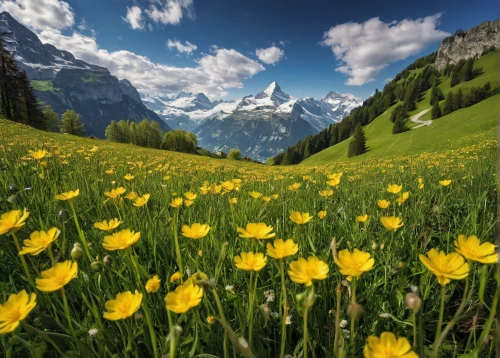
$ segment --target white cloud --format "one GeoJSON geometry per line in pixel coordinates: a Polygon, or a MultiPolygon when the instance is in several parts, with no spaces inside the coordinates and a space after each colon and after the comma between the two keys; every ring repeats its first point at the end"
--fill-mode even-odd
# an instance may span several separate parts
{"type": "Polygon", "coordinates": [[[275,46],[272,46],[268,48],[260,48],[256,50],[256,54],[260,61],[261,61],[267,64],[272,65],[279,61],[283,58],[285,54],[284,51],[279,48],[275,46]]]}
{"type": "Polygon", "coordinates": [[[88,25],[85,18],[83,17],[82,17],[79,24],[77,25],[79,26],[77,26],[80,31],[84,31],[88,29],[88,25]]]}
{"type": "Polygon", "coordinates": [[[436,29],[442,14],[438,14],[414,20],[408,19],[384,23],[377,16],[362,23],[349,22],[332,27],[324,34],[321,45],[331,47],[336,58],[342,62],[335,70],[350,76],[344,84],[359,86],[375,80],[375,76],[390,63],[405,59],[422,51],[430,44],[450,35],[446,32],[436,29]]]}
{"type": "Polygon", "coordinates": [[[48,29],[58,29],[71,28],[75,23],[75,15],[73,10],[67,2],[58,0],[1,0],[0,5],[0,11],[7,11],[15,18],[31,29],[37,31],[48,29]]]}
{"type": "Polygon", "coordinates": [[[149,58],[124,50],[110,52],[99,47],[94,37],[85,36],[75,31],[71,36],[67,36],[56,30],[51,31],[47,30],[39,33],[39,38],[44,42],[50,43],[57,47],[72,52],[79,59],[108,68],[112,74],[120,78],[126,78],[142,92],[148,92],[172,94],[182,91],[197,92],[205,92],[211,99],[227,95],[227,90],[231,88],[243,88],[242,81],[251,77],[257,73],[266,69],[256,61],[251,59],[232,49],[227,49],[212,47],[212,54],[205,54],[198,60],[196,67],[176,67],[152,62],[149,58]]]}
{"type": "Polygon", "coordinates": [[[284,47],[292,42],[288,41],[289,40],[282,40],[278,42],[280,43],[279,44],[284,47]]]}
{"type": "Polygon", "coordinates": [[[197,46],[195,44],[191,44],[188,40],[183,45],[180,41],[168,39],[167,43],[167,47],[171,50],[175,48],[178,52],[183,53],[191,54],[193,51],[197,50],[197,46]]]}
{"type": "Polygon", "coordinates": [[[137,6],[132,6],[131,8],[127,7],[127,13],[125,18],[121,17],[125,22],[129,23],[130,27],[135,30],[138,29],[144,29],[144,20],[142,14],[142,9],[137,6]]]}
{"type": "Polygon", "coordinates": [[[185,15],[193,19],[194,15],[193,0],[154,0],[159,5],[152,4],[146,9],[144,11],[147,15],[154,23],[169,24],[175,25],[180,23],[180,22],[185,15]]]}

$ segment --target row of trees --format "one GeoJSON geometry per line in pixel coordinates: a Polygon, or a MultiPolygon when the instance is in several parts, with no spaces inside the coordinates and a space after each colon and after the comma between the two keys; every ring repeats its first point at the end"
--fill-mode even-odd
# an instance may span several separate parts
{"type": "Polygon", "coordinates": [[[144,147],[151,148],[170,150],[189,153],[196,153],[197,143],[197,139],[194,134],[183,130],[175,130],[164,133],[160,127],[159,123],[155,121],[149,121],[145,119],[138,124],[132,121],[119,120],[119,122],[111,121],[110,125],[106,128],[105,133],[106,138],[112,141],[122,143],[128,143],[144,147]]]}
{"type": "Polygon", "coordinates": [[[456,64],[449,64],[444,68],[443,73],[444,76],[450,76],[450,86],[453,87],[462,82],[468,81],[478,76],[483,73],[482,68],[473,69],[474,59],[470,58],[466,60],[464,59],[459,60],[456,64]]]}
{"type": "Polygon", "coordinates": [[[441,107],[440,102],[435,102],[432,108],[431,113],[432,119],[436,119],[453,112],[461,108],[466,108],[482,101],[485,99],[490,97],[499,92],[498,88],[492,88],[491,83],[487,82],[483,87],[473,87],[465,93],[461,88],[455,92],[449,91],[449,92],[441,107]]]}
{"type": "Polygon", "coordinates": [[[47,105],[42,112],[45,119],[46,130],[54,132],[58,130],[62,133],[72,134],[78,136],[85,136],[85,129],[84,125],[80,119],[80,115],[74,111],[67,109],[62,115],[60,119],[58,113],[55,112],[50,105],[47,105]]]}

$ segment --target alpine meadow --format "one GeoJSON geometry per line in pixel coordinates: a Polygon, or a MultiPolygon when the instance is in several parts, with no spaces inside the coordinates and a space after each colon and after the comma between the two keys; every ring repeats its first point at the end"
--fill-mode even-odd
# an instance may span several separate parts
{"type": "Polygon", "coordinates": [[[353,5],[316,0],[310,4],[254,2],[179,0],[110,1],[0,0],[0,357],[13,357],[296,358],[490,358],[499,356],[498,307],[498,147],[500,21],[491,18],[491,5],[424,0],[422,4],[364,3],[353,13],[353,5]]]}

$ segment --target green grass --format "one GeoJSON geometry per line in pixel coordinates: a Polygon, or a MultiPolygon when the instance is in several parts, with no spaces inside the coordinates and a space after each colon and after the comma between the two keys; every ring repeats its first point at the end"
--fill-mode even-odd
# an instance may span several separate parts
{"type": "MultiPolygon", "coordinates": [[[[40,131],[5,120],[0,120],[0,214],[16,209],[29,211],[29,216],[16,235],[21,244],[35,231],[61,228],[60,237],[36,256],[26,256],[28,273],[35,278],[52,266],[50,253],[59,260],[71,260],[73,244],[87,242],[91,260],[85,254],[78,259],[78,275],[64,286],[71,329],[60,292],[42,293],[27,282],[25,271],[11,236],[0,234],[0,305],[12,294],[24,290],[37,293],[37,306],[14,332],[0,336],[0,356],[25,357],[80,356],[84,357],[161,356],[171,353],[170,357],[238,357],[239,337],[249,338],[250,321],[254,321],[252,350],[254,357],[278,357],[281,339],[282,293],[287,293],[291,324],[286,326],[285,353],[302,358],[305,328],[303,321],[304,303],[299,297],[308,297],[312,288],[292,281],[287,272],[282,288],[279,262],[268,255],[266,265],[258,274],[236,268],[234,258],[244,252],[266,253],[266,244],[275,240],[253,240],[239,237],[236,227],[261,222],[272,226],[277,238],[291,238],[298,246],[298,252],[285,259],[284,268],[288,270],[292,261],[315,255],[328,265],[329,273],[312,282],[317,296],[309,296],[308,303],[315,302],[308,311],[309,357],[331,357],[334,349],[335,309],[340,304],[339,320],[349,320],[348,309],[355,282],[347,283],[332,257],[331,242],[336,237],[336,251],[362,249],[374,259],[374,267],[355,281],[357,302],[364,310],[352,340],[338,326],[339,338],[346,357],[361,357],[369,335],[380,336],[385,330],[413,341],[412,314],[405,304],[405,297],[411,285],[416,285],[423,304],[417,316],[418,353],[429,349],[436,332],[441,288],[436,279],[420,262],[419,256],[434,248],[454,253],[454,241],[459,234],[476,235],[484,242],[494,242],[496,218],[496,140],[459,141],[457,150],[424,153],[410,157],[374,158],[362,164],[346,161],[312,168],[308,166],[276,167],[145,148],[40,131]],[[167,313],[165,298],[180,286],[180,282],[170,282],[170,276],[180,268],[180,259],[205,289],[201,302],[183,314],[167,313]],[[96,229],[93,223],[120,217],[124,221],[114,232],[127,228],[140,233],[140,239],[130,248],[114,251],[106,250],[102,244],[110,234],[96,229]],[[113,322],[103,318],[107,301],[114,299],[119,292],[143,291],[142,307],[128,318],[113,322]],[[126,188],[125,196],[133,191],[139,195],[150,194],[148,204],[138,208],[131,199],[107,200],[105,193],[116,187],[126,188]],[[195,223],[208,224],[211,228],[205,237],[198,239],[183,238],[181,227],[195,223]],[[405,224],[395,232],[389,232],[380,224],[380,216],[400,216],[405,224]],[[386,192],[388,184],[401,184],[410,197],[401,206],[395,203],[396,195],[386,192]],[[332,188],[326,183],[331,172],[344,172],[340,182],[328,199],[319,195],[319,191],[332,188]],[[168,204],[188,191],[198,194],[192,205],[175,208],[168,204]],[[304,226],[295,224],[289,219],[292,211],[307,212],[314,218],[304,226]],[[156,293],[146,293],[143,286],[155,273],[162,280],[156,293]],[[79,188],[79,195],[70,202],[55,200],[57,194],[79,188]],[[41,149],[48,151],[46,157],[34,161],[29,151],[41,149]],[[241,184],[224,192],[220,183],[240,179],[241,184]],[[106,257],[111,257],[111,264],[96,268],[92,261],[106,257]],[[250,197],[249,191],[258,191],[265,197],[278,196],[267,201],[250,197]],[[379,199],[389,200],[392,204],[384,211],[376,205],[379,199]],[[365,224],[357,223],[356,217],[365,214],[370,217],[365,224]],[[451,186],[440,187],[439,180],[452,179],[451,186]],[[274,291],[275,300],[266,300],[265,292],[274,291]],[[321,221],[316,214],[326,209],[327,217],[321,221]],[[418,189],[417,178],[422,178],[426,187],[418,189]],[[288,189],[294,183],[301,184],[296,192],[288,189]],[[216,316],[215,324],[206,323],[209,316],[216,316]],[[255,283],[255,292],[249,285],[251,276],[255,283]],[[88,333],[91,329],[99,332],[91,338],[88,333]],[[339,301],[335,293],[337,287],[341,288],[339,301]],[[60,211],[69,213],[60,221],[60,211]],[[130,181],[123,178],[130,173],[134,178],[130,181]],[[236,204],[229,204],[230,197],[238,200],[236,204]],[[251,311],[250,299],[256,297],[251,311]]],[[[495,339],[483,345],[483,339],[496,332],[486,328],[495,316],[495,266],[472,263],[469,274],[470,300],[479,304],[466,304],[461,317],[473,317],[480,309],[481,324],[469,333],[466,319],[454,326],[443,343],[440,357],[470,353],[475,346],[483,357],[494,358],[495,339]]],[[[447,285],[444,321],[449,322],[457,310],[466,286],[462,279],[447,285]]]]}
{"type": "Polygon", "coordinates": [[[97,83],[101,82],[101,79],[102,75],[98,73],[92,72],[90,72],[88,76],[89,77],[82,78],[83,82],[88,83],[97,83]]]}
{"type": "Polygon", "coordinates": [[[56,90],[53,88],[53,84],[52,81],[48,81],[32,80],[31,83],[32,88],[38,91],[48,91],[53,92],[56,90]]]}

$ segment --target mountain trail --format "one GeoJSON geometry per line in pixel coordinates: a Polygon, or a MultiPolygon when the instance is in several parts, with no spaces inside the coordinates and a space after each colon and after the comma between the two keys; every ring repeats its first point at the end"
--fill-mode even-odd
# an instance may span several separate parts
{"type": "Polygon", "coordinates": [[[416,114],[410,118],[411,121],[415,123],[416,123],[420,124],[416,126],[411,129],[416,129],[421,127],[424,126],[429,126],[432,122],[432,120],[423,121],[419,119],[421,117],[430,111],[431,107],[427,109],[422,111],[416,114]]]}

